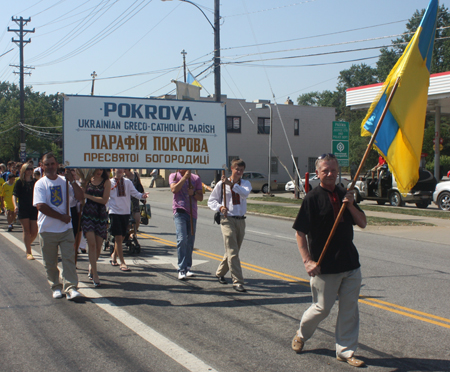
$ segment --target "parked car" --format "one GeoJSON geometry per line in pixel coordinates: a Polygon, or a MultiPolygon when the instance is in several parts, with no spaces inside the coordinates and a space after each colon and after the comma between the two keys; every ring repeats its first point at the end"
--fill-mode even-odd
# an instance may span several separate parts
{"type": "MultiPolygon", "coordinates": [[[[257,193],[261,191],[264,193],[268,193],[268,177],[262,173],[249,171],[244,171],[242,178],[249,181],[252,187],[252,192],[257,193]]],[[[278,186],[277,181],[272,179],[271,182],[271,191],[277,190],[278,186]]],[[[215,181],[212,181],[211,188],[215,188],[215,181]]]]}
{"type": "MultiPolygon", "coordinates": [[[[309,190],[311,190],[316,187],[320,185],[320,180],[317,175],[314,173],[309,175],[309,190]]],[[[345,177],[341,177],[341,182],[339,183],[339,176],[336,181],[336,184],[339,184],[346,189],[351,181],[345,177]]],[[[286,191],[295,192],[295,183],[292,181],[290,181],[286,183],[285,188],[286,191]]],[[[303,187],[305,187],[305,180],[304,178],[302,179],[303,187]]]]}
{"type": "Polygon", "coordinates": [[[406,203],[415,203],[418,208],[427,208],[433,199],[433,193],[437,182],[434,176],[428,171],[423,169],[419,169],[419,179],[415,186],[408,192],[406,196],[402,196],[398,188],[394,177],[387,167],[380,174],[381,180],[372,177],[372,172],[369,170],[366,175],[356,182],[355,186],[357,203],[363,200],[375,200],[380,205],[384,205],[387,201],[393,206],[402,206],[406,203]],[[379,187],[378,182],[381,182],[381,187],[379,187]]]}
{"type": "MultiPolygon", "coordinates": [[[[249,181],[252,186],[252,190],[255,194],[261,191],[266,194],[268,191],[268,177],[265,175],[261,173],[249,171],[245,171],[243,174],[242,178],[249,181]]],[[[272,179],[271,182],[271,191],[277,190],[278,186],[277,181],[272,179]]]]}
{"type": "Polygon", "coordinates": [[[433,201],[441,210],[450,211],[450,181],[445,181],[437,184],[435,190],[433,194],[433,201]]]}

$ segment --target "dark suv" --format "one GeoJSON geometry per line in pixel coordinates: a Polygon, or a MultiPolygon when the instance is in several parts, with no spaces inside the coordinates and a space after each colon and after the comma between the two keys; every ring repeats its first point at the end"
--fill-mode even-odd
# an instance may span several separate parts
{"type": "Polygon", "coordinates": [[[402,206],[406,203],[415,203],[418,208],[426,208],[433,201],[433,195],[437,182],[433,174],[428,171],[423,169],[419,169],[419,179],[415,186],[408,192],[406,196],[402,196],[398,189],[395,179],[387,167],[380,172],[381,180],[372,177],[371,171],[367,172],[366,176],[361,178],[361,180],[356,182],[355,187],[357,191],[356,197],[358,202],[362,200],[376,200],[378,204],[383,205],[388,202],[393,206],[402,206]],[[380,186],[378,182],[382,182],[380,186]]]}

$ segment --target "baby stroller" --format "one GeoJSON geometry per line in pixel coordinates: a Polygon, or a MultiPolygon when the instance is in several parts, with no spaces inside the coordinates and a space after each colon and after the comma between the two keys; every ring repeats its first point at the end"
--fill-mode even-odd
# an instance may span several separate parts
{"type": "MultiPolygon", "coordinates": [[[[137,233],[136,226],[134,218],[130,215],[127,232],[124,238],[123,243],[123,251],[124,253],[128,252],[131,255],[135,254],[139,254],[141,250],[141,247],[137,239],[137,233]]],[[[109,249],[111,256],[114,251],[114,242],[115,244],[114,236],[112,236],[108,228],[108,234],[107,238],[104,243],[104,251],[109,249]]]]}

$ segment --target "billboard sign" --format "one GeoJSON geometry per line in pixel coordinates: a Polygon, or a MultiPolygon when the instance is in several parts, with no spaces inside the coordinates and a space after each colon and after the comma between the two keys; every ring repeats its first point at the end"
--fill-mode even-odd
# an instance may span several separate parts
{"type": "Polygon", "coordinates": [[[225,107],[222,103],[193,101],[91,96],[65,95],[63,109],[63,129],[64,139],[63,152],[64,164],[69,167],[86,168],[151,168],[174,169],[221,169],[226,167],[227,152],[226,148],[226,118],[225,107]]]}

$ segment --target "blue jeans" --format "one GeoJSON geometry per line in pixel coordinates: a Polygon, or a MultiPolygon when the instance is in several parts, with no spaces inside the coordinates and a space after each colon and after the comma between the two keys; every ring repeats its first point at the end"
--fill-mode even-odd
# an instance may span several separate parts
{"type": "MultiPolygon", "coordinates": [[[[195,237],[196,236],[191,234],[191,228],[190,215],[187,213],[180,213],[176,212],[173,217],[176,229],[177,240],[178,262],[178,267],[179,271],[186,271],[192,267],[192,257],[194,245],[195,237]]],[[[195,235],[196,225],[196,219],[193,219],[193,230],[195,235]]]]}

